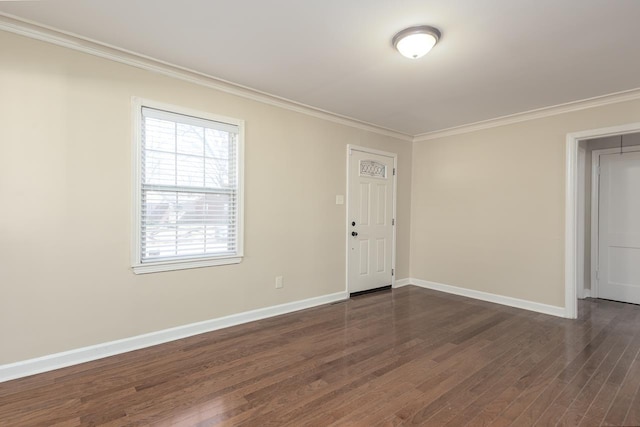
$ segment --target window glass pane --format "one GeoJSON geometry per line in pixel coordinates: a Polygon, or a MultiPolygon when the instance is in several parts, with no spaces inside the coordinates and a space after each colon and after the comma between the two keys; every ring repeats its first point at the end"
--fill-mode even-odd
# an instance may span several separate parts
{"type": "Polygon", "coordinates": [[[145,148],[155,150],[170,152],[175,152],[175,142],[176,138],[175,131],[175,122],[145,117],[144,136],[145,148]]]}
{"type": "Polygon", "coordinates": [[[230,186],[230,180],[229,161],[225,159],[221,159],[205,158],[206,182],[206,187],[214,187],[221,188],[230,186]]]}
{"type": "Polygon", "coordinates": [[[170,153],[147,150],[144,155],[143,176],[144,180],[143,182],[147,184],[164,185],[176,185],[176,175],[175,171],[176,165],[176,154],[170,153]]]}
{"type": "Polygon", "coordinates": [[[167,192],[144,191],[142,211],[143,209],[142,246],[143,258],[152,258],[174,256],[176,255],[176,248],[177,198],[175,193],[167,192]]]}
{"type": "Polygon", "coordinates": [[[177,153],[192,154],[202,156],[204,155],[204,128],[196,126],[178,123],[177,126],[177,153]]]}
{"type": "Polygon", "coordinates": [[[162,258],[180,256],[229,253],[235,250],[235,194],[187,193],[183,192],[153,191],[144,191],[143,216],[145,220],[143,227],[143,258],[162,258]]]}
{"type": "Polygon", "coordinates": [[[230,252],[235,250],[235,219],[236,215],[235,210],[235,194],[206,194],[207,218],[207,249],[213,251],[230,252]]]}
{"type": "Polygon", "coordinates": [[[206,195],[195,193],[178,193],[178,208],[177,235],[178,247],[177,254],[181,256],[192,255],[196,255],[205,253],[204,247],[205,241],[205,225],[202,220],[206,215],[204,199],[206,195]]]}
{"type": "Polygon", "coordinates": [[[177,161],[178,172],[177,179],[177,185],[181,186],[200,187],[204,186],[204,158],[200,156],[194,156],[178,154],[177,161]]]}
{"type": "Polygon", "coordinates": [[[230,136],[228,132],[212,129],[205,129],[205,155],[208,157],[212,157],[220,159],[229,159],[229,152],[230,136]]]}

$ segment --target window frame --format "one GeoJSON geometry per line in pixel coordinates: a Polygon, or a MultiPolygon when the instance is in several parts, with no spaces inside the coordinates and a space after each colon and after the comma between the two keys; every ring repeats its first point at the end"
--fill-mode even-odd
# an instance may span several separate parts
{"type": "Polygon", "coordinates": [[[134,274],[140,274],[234,264],[240,263],[244,256],[244,120],[237,119],[146,99],[132,96],[132,121],[133,131],[132,174],[133,178],[132,205],[132,234],[131,263],[134,274]],[[238,130],[237,141],[237,175],[236,253],[232,255],[218,256],[201,256],[171,260],[142,262],[142,151],[143,147],[142,126],[142,111],[143,107],[161,110],[176,114],[188,116],[237,126],[238,130]]]}

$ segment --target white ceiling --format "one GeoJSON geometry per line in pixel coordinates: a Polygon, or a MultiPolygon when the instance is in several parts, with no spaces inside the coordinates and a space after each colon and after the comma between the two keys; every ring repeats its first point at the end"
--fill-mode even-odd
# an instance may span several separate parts
{"type": "Polygon", "coordinates": [[[284,98],[411,135],[428,132],[640,87],[640,0],[315,0],[53,0],[0,2],[0,13],[5,13],[200,72],[284,98]],[[426,56],[416,61],[403,58],[391,46],[391,37],[404,27],[421,24],[436,26],[444,33],[438,45],[426,56]]]}

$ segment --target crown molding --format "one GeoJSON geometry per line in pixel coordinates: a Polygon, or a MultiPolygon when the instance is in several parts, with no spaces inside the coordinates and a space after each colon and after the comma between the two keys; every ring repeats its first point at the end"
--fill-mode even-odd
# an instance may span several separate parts
{"type": "Polygon", "coordinates": [[[74,50],[167,76],[251,100],[296,112],[350,127],[398,139],[405,142],[413,142],[413,136],[408,134],[349,117],[338,114],[240,85],[183,67],[139,54],[60,30],[4,13],[0,13],[0,30],[42,41],[74,50]]]}
{"type": "Polygon", "coordinates": [[[414,142],[422,142],[445,137],[468,133],[491,128],[563,114],[622,102],[640,99],[640,88],[633,89],[600,96],[585,99],[532,110],[454,127],[426,133],[419,134],[414,137],[414,142]]]}

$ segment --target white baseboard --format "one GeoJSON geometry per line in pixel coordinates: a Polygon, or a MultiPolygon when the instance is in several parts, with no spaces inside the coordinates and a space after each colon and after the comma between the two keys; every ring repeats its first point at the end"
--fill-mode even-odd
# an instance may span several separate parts
{"type": "Polygon", "coordinates": [[[393,288],[397,288],[405,286],[411,284],[411,279],[407,278],[403,278],[405,279],[401,279],[395,280],[393,288]]]}
{"type": "Polygon", "coordinates": [[[150,333],[76,349],[45,356],[4,365],[0,365],[0,382],[11,380],[103,358],[168,342],[187,337],[245,323],[347,299],[350,295],[345,291],[254,310],[150,333]]]}
{"type": "Polygon", "coordinates": [[[561,317],[566,317],[566,312],[564,307],[554,306],[495,294],[459,287],[418,279],[408,279],[410,284],[425,288],[462,296],[499,304],[551,315],[561,317]]]}

